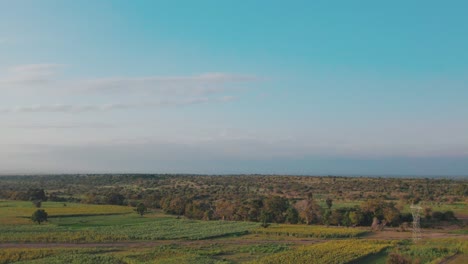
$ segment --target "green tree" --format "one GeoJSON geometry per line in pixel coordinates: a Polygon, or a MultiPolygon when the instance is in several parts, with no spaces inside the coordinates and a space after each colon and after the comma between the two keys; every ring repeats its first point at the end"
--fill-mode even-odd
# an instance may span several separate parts
{"type": "Polygon", "coordinates": [[[330,224],[331,211],[330,209],[326,209],[323,215],[322,222],[324,225],[329,226],[330,224]]]}
{"type": "Polygon", "coordinates": [[[285,220],[285,215],[286,211],[289,207],[289,203],[287,199],[282,197],[276,196],[271,196],[273,197],[268,197],[264,202],[264,207],[263,209],[269,213],[270,213],[272,220],[273,221],[277,223],[283,223],[285,220]]]}
{"type": "Polygon", "coordinates": [[[349,213],[351,212],[347,211],[343,213],[343,216],[341,222],[342,225],[348,227],[351,225],[351,221],[349,215],[349,213]]]}
{"type": "Polygon", "coordinates": [[[331,198],[327,198],[326,200],[326,204],[329,210],[330,210],[333,204],[333,200],[331,198]]]}
{"type": "Polygon", "coordinates": [[[286,222],[290,223],[291,224],[297,224],[299,221],[299,215],[298,211],[292,206],[288,208],[286,212],[286,222]]]}
{"type": "Polygon", "coordinates": [[[339,210],[333,210],[330,216],[329,220],[330,224],[334,225],[338,225],[338,226],[342,224],[342,221],[344,217],[342,212],[339,210]]]}
{"type": "Polygon", "coordinates": [[[262,209],[260,216],[261,226],[265,228],[267,228],[270,224],[272,217],[270,212],[263,210],[262,209]]]}
{"type": "Polygon", "coordinates": [[[27,194],[28,197],[30,201],[36,200],[47,201],[47,197],[45,193],[44,189],[28,189],[27,194]]]}
{"type": "Polygon", "coordinates": [[[46,210],[38,209],[40,210],[36,210],[32,215],[31,219],[32,221],[37,223],[40,224],[45,221],[47,221],[48,215],[45,211],[46,210]]]}
{"type": "Polygon", "coordinates": [[[383,209],[383,216],[387,223],[394,225],[398,225],[399,224],[400,216],[400,212],[394,207],[390,205],[389,205],[383,209]]]}
{"type": "Polygon", "coordinates": [[[147,208],[143,203],[139,203],[136,208],[136,212],[141,216],[143,217],[143,215],[147,212],[147,208]]]}
{"type": "Polygon", "coordinates": [[[40,200],[33,200],[32,202],[35,207],[37,208],[41,208],[42,204],[42,201],[40,200]]]}
{"type": "Polygon", "coordinates": [[[359,211],[351,211],[349,214],[349,218],[351,222],[352,225],[355,226],[359,225],[360,223],[363,219],[364,218],[362,213],[359,211]]]}

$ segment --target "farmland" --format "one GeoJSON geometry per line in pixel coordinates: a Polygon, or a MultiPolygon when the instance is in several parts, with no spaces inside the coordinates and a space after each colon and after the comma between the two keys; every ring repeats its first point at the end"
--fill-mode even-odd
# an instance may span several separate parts
{"type": "MultiPolygon", "coordinates": [[[[434,200],[424,201],[426,205],[431,204],[430,216],[445,217],[441,220],[425,219],[422,240],[417,243],[412,243],[410,230],[401,226],[389,224],[381,230],[373,230],[370,225],[362,224],[347,226],[345,217],[349,216],[348,221],[370,206],[384,206],[384,211],[397,212],[395,207],[389,207],[397,194],[392,193],[378,203],[370,203],[369,189],[363,186],[363,198],[339,196],[340,185],[320,191],[313,186],[314,196],[307,198],[309,189],[302,192],[291,191],[297,187],[285,187],[282,195],[275,189],[250,188],[244,198],[235,193],[237,184],[243,186],[244,182],[227,177],[228,186],[224,187],[218,186],[217,178],[164,177],[153,186],[146,176],[142,177],[89,178],[71,177],[68,183],[60,183],[55,176],[51,176],[50,187],[30,178],[17,177],[21,184],[15,185],[15,178],[7,178],[6,182],[0,182],[4,196],[0,203],[0,263],[217,263],[399,263],[387,261],[407,261],[402,263],[439,263],[443,261],[464,262],[468,251],[468,241],[465,217],[468,213],[464,196],[458,194],[458,185],[445,181],[439,183],[445,194],[434,200]],[[20,200],[27,195],[37,195],[42,187],[47,187],[44,194],[49,198],[38,206],[36,201],[20,200]],[[31,216],[38,208],[48,213],[48,220],[40,224],[31,221],[31,216]],[[253,216],[256,202],[260,202],[258,219],[242,219],[243,208],[249,209],[253,216]],[[142,202],[149,206],[142,216],[136,213],[136,205],[142,202]],[[179,195],[168,199],[153,194],[155,189],[160,195],[170,190],[179,195]],[[183,204],[184,211],[166,210],[164,202],[176,209],[183,204]],[[317,214],[304,215],[301,206],[306,206],[317,214]],[[196,208],[205,210],[205,206],[209,206],[205,214],[199,217],[196,208]],[[326,225],[321,222],[329,212],[331,221],[326,225]],[[297,205],[297,214],[290,214],[292,204],[297,205]],[[306,216],[313,220],[309,224],[304,223],[306,216]],[[284,206],[284,212],[274,211],[284,206]],[[339,218],[341,222],[335,222],[333,217],[339,218]],[[100,203],[90,203],[91,198],[100,203]],[[115,187],[108,182],[116,181],[115,187]],[[139,196],[133,194],[143,191],[139,196]]],[[[400,217],[404,220],[409,209],[407,204],[400,208],[400,217]]],[[[292,177],[292,181],[308,182],[308,179],[292,177]]],[[[276,184],[275,180],[259,178],[259,180],[276,184]]],[[[243,193],[246,189],[240,188],[238,192],[243,193]]],[[[284,181],[279,176],[276,181],[284,181]]],[[[367,181],[360,179],[362,185],[367,181]]],[[[312,182],[321,182],[313,178],[312,182]]],[[[428,186],[437,183],[429,182],[428,186]]]]}

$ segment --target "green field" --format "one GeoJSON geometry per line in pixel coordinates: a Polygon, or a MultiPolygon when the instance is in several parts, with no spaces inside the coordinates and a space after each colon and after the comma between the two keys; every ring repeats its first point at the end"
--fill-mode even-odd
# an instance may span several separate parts
{"type": "Polygon", "coordinates": [[[128,207],[118,206],[69,204],[63,207],[63,204],[50,202],[44,204],[42,208],[49,212],[49,222],[40,225],[34,224],[26,217],[27,213],[31,213],[35,210],[29,202],[2,202],[0,209],[0,221],[5,224],[0,225],[0,242],[71,242],[75,243],[88,242],[141,241],[177,239],[195,240],[246,234],[249,230],[259,225],[253,222],[207,221],[181,219],[172,216],[163,215],[158,212],[141,217],[134,213],[132,209],[128,207]],[[76,208],[76,214],[73,213],[76,208]]]}
{"type": "MultiPolygon", "coordinates": [[[[41,207],[49,213],[49,221],[43,224],[34,224],[28,217],[35,209],[31,202],[0,201],[0,242],[8,246],[0,248],[0,263],[48,264],[53,263],[175,263],[367,263],[385,263],[390,254],[398,254],[407,259],[419,259],[420,263],[434,263],[453,256],[454,260],[463,258],[467,252],[468,243],[462,237],[426,240],[416,245],[407,240],[403,243],[398,240],[370,240],[368,235],[363,239],[356,238],[368,232],[362,229],[318,226],[275,224],[267,228],[260,227],[259,223],[239,221],[209,221],[193,220],[167,215],[159,211],[153,211],[142,217],[136,214],[132,208],[127,206],[89,205],[70,203],[44,202],[41,207]],[[49,243],[55,243],[51,248],[49,243]]],[[[461,231],[456,237],[466,235],[461,231]]]]}

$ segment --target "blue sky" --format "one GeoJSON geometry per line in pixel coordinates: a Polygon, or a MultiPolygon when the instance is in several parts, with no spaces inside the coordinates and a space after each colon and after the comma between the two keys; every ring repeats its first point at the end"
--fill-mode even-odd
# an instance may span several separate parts
{"type": "Polygon", "coordinates": [[[468,22],[466,1],[357,1],[50,1],[0,1],[0,173],[127,172],[258,173],[381,175],[468,175],[468,22]]]}

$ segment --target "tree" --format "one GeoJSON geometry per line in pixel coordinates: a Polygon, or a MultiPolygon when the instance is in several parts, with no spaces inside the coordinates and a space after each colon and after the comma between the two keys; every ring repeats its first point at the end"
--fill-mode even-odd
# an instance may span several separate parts
{"type": "Polygon", "coordinates": [[[366,213],[372,213],[372,216],[375,217],[381,218],[383,215],[383,209],[386,205],[385,201],[381,198],[377,198],[379,199],[370,199],[363,203],[361,206],[362,211],[366,213]]]}
{"type": "Polygon", "coordinates": [[[42,201],[40,200],[34,200],[32,201],[33,205],[37,208],[40,208],[42,204],[42,201]]]}
{"type": "Polygon", "coordinates": [[[33,221],[39,224],[40,224],[45,221],[47,221],[48,214],[44,211],[46,210],[39,209],[34,212],[31,218],[32,220],[33,221]]]}
{"type": "Polygon", "coordinates": [[[119,205],[123,205],[125,200],[125,197],[119,193],[111,192],[112,193],[108,193],[105,198],[105,202],[106,204],[119,205]]]}
{"type": "Polygon", "coordinates": [[[383,216],[387,223],[394,225],[394,226],[399,224],[400,220],[400,213],[397,208],[390,206],[388,206],[383,209],[383,216]]]}
{"type": "Polygon", "coordinates": [[[431,207],[425,207],[424,210],[424,212],[426,220],[430,220],[431,219],[432,209],[431,207]]]}
{"type": "Polygon", "coordinates": [[[322,216],[322,212],[321,208],[316,201],[312,199],[307,199],[309,200],[303,200],[296,203],[295,206],[298,210],[299,214],[306,224],[310,224],[314,222],[318,222],[322,216]]]}
{"type": "Polygon", "coordinates": [[[348,211],[344,212],[343,217],[341,221],[341,224],[344,226],[349,227],[351,225],[351,221],[349,215],[349,213],[351,212],[348,211]]]}
{"type": "Polygon", "coordinates": [[[262,209],[260,216],[261,226],[265,228],[266,228],[270,225],[269,222],[271,222],[272,217],[270,212],[263,210],[262,209]]]}
{"type": "Polygon", "coordinates": [[[344,217],[342,212],[339,210],[333,210],[330,216],[329,220],[330,224],[339,226],[340,225],[342,224],[342,221],[344,217]]]}
{"type": "Polygon", "coordinates": [[[47,201],[47,197],[45,193],[44,189],[28,189],[27,194],[29,200],[36,200],[47,201]]]}
{"type": "Polygon", "coordinates": [[[322,223],[327,226],[331,225],[330,224],[330,222],[331,212],[332,214],[331,210],[327,209],[324,212],[322,219],[322,223]]]}
{"type": "Polygon", "coordinates": [[[234,203],[230,201],[226,200],[220,200],[215,203],[215,209],[214,213],[216,217],[222,220],[232,220],[236,209],[236,207],[234,203]]]}
{"type": "Polygon", "coordinates": [[[298,211],[292,206],[288,208],[286,212],[286,222],[290,223],[291,224],[297,224],[299,221],[299,215],[298,211]]]}
{"type": "Polygon", "coordinates": [[[360,223],[363,219],[363,214],[359,211],[351,211],[349,214],[349,218],[351,222],[352,225],[355,226],[359,225],[360,223]]]}
{"type": "Polygon", "coordinates": [[[264,210],[268,212],[271,216],[272,220],[273,221],[277,223],[283,223],[285,220],[285,215],[286,211],[289,207],[289,203],[287,199],[282,197],[276,196],[271,196],[273,197],[268,197],[264,202],[264,210]]]}
{"type": "Polygon", "coordinates": [[[139,215],[143,217],[143,215],[147,212],[147,208],[143,203],[139,203],[137,206],[136,211],[139,215]]]}
{"type": "Polygon", "coordinates": [[[330,210],[333,204],[333,200],[331,198],[327,198],[326,200],[326,204],[329,210],[330,210]]]}

